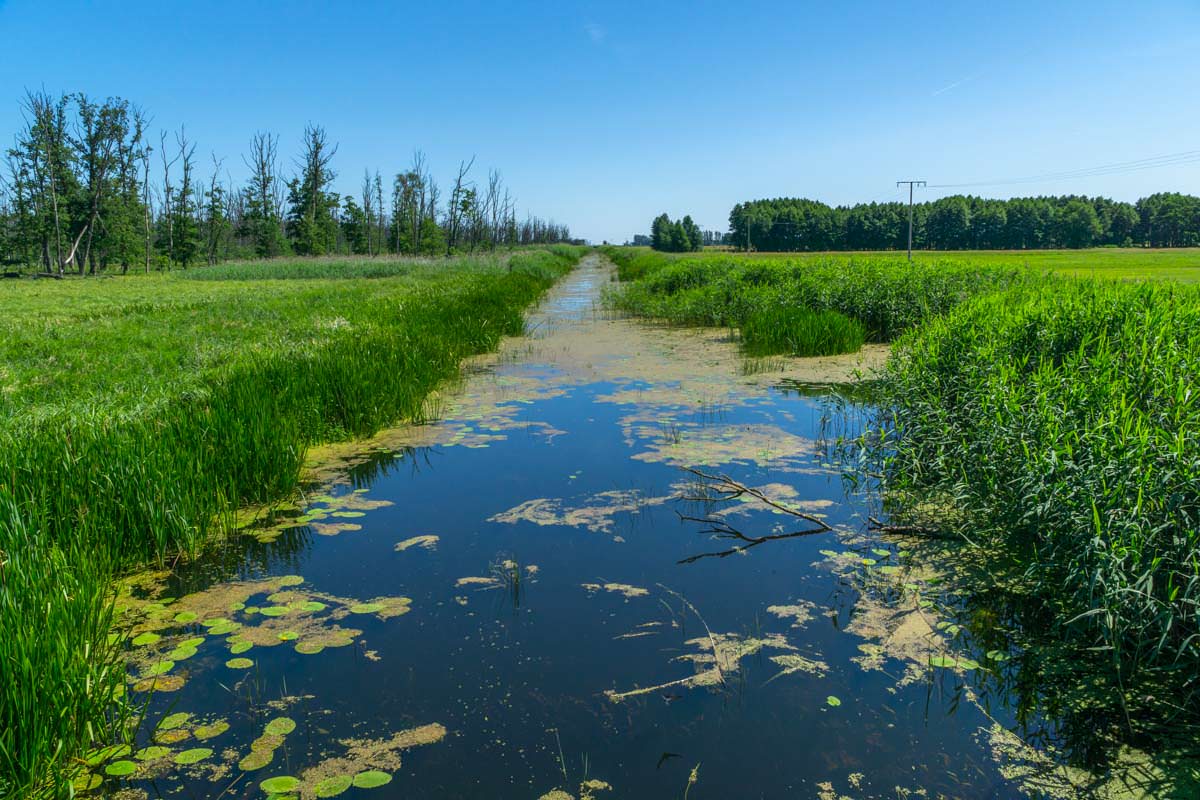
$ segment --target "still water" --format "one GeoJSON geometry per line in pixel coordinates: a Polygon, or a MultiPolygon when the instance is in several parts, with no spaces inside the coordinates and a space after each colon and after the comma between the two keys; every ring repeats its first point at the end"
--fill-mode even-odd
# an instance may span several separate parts
{"type": "Polygon", "coordinates": [[[262,515],[242,536],[205,561],[132,581],[120,603],[130,632],[131,692],[150,696],[148,721],[133,752],[110,752],[95,759],[102,791],[127,797],[216,798],[772,798],[1020,797],[1020,773],[1038,762],[1011,733],[1013,718],[991,690],[1007,656],[981,654],[942,597],[941,577],[918,563],[904,541],[868,530],[879,503],[868,487],[845,480],[829,441],[860,431],[867,410],[842,402],[812,384],[843,380],[881,355],[769,365],[770,370],[750,376],[722,331],[670,330],[605,316],[598,307],[611,267],[593,257],[560,284],[531,319],[531,333],[468,365],[463,381],[430,400],[434,423],[388,431],[371,441],[318,452],[302,498],[262,515]]]}

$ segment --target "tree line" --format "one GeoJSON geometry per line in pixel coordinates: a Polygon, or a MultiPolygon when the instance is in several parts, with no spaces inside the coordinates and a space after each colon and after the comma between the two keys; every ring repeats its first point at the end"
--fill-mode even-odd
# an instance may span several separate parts
{"type": "Polygon", "coordinates": [[[5,153],[5,168],[0,176],[0,262],[33,266],[52,274],[184,267],[236,258],[337,254],[387,254],[436,255],[570,240],[569,227],[529,215],[519,219],[515,199],[495,169],[479,184],[471,177],[475,159],[461,162],[445,194],[419,150],[409,165],[386,180],[379,170],[364,170],[358,196],[335,191],[337,146],[320,125],[310,125],[304,130],[301,151],[290,170],[281,160],[278,135],[262,131],[253,135],[241,159],[250,177],[236,186],[220,157],[201,162],[185,127],[152,140],[148,114],[122,97],[94,100],[81,93],[58,95],[30,91],[22,101],[24,124],[5,153]]]}
{"type": "Polygon", "coordinates": [[[636,246],[649,246],[657,250],[668,252],[689,252],[698,251],[705,246],[717,245],[723,243],[724,235],[714,231],[702,230],[688,214],[680,220],[672,221],[665,212],[652,221],[650,237],[636,234],[632,243],[636,246]]]}
{"type": "MultiPolygon", "coordinates": [[[[1107,245],[1165,247],[1200,246],[1200,197],[1175,193],[1156,193],[1132,203],[1075,195],[1014,198],[1005,200],[958,195],[913,205],[913,247],[934,250],[1077,248],[1107,245]]],[[[907,203],[891,202],[832,207],[816,200],[780,198],[739,203],[732,208],[727,243],[739,248],[767,251],[900,250],[907,247],[909,210],[907,203]]]]}

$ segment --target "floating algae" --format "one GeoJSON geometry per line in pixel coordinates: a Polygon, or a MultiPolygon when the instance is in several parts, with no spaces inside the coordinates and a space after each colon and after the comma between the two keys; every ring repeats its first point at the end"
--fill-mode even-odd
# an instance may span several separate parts
{"type": "Polygon", "coordinates": [[[388,775],[401,769],[401,753],[406,750],[439,742],[447,736],[445,726],[434,723],[398,732],[389,737],[373,739],[367,738],[338,740],[343,752],[336,756],[326,757],[318,763],[302,771],[296,788],[288,791],[299,791],[299,796],[304,799],[337,796],[329,792],[341,793],[353,785],[355,776],[365,773],[384,773],[388,775]]]}
{"type": "Polygon", "coordinates": [[[766,607],[767,612],[785,620],[791,620],[791,628],[803,628],[812,618],[812,612],[816,605],[808,601],[799,601],[795,604],[787,605],[774,605],[766,607]]]}
{"type": "Polygon", "coordinates": [[[560,499],[540,498],[529,500],[489,518],[490,522],[513,524],[524,521],[541,526],[557,526],[580,527],[596,533],[611,533],[615,515],[624,513],[637,514],[644,508],[664,504],[673,499],[673,496],[649,497],[635,490],[613,490],[593,494],[584,498],[579,505],[568,506],[560,499]]]}
{"type": "Polygon", "coordinates": [[[625,584],[615,583],[584,583],[580,585],[590,594],[594,594],[602,590],[612,593],[617,593],[623,595],[626,599],[630,599],[649,595],[649,591],[643,588],[625,584]]]}
{"type": "Polygon", "coordinates": [[[635,697],[656,693],[668,688],[689,688],[723,686],[730,675],[737,673],[742,659],[766,649],[792,651],[796,649],[782,635],[773,633],[758,637],[744,637],[730,633],[694,638],[684,643],[694,648],[697,652],[681,655],[672,660],[693,662],[695,673],[686,677],[651,686],[620,692],[608,689],[603,693],[611,702],[618,702],[635,697]]]}
{"type": "Polygon", "coordinates": [[[415,547],[427,550],[434,550],[439,540],[439,536],[426,534],[415,536],[397,543],[394,547],[395,551],[402,552],[415,547]]]}

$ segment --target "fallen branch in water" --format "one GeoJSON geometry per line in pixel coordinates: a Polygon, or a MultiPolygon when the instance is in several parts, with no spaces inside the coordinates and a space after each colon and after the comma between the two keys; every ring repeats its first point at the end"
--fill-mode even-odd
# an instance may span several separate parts
{"type": "Polygon", "coordinates": [[[938,529],[920,525],[891,524],[885,523],[872,516],[868,516],[868,529],[877,532],[892,534],[917,536],[929,538],[944,539],[958,538],[946,534],[938,529]]]}
{"type": "Polygon", "coordinates": [[[778,511],[813,523],[817,527],[785,533],[760,536],[748,536],[732,526],[724,519],[714,516],[697,517],[677,513],[682,521],[701,523],[706,526],[701,532],[712,534],[719,538],[733,539],[743,542],[726,550],[699,554],[679,560],[678,564],[686,564],[710,557],[722,558],[742,552],[766,542],[807,536],[833,531],[832,527],[818,517],[790,507],[772,499],[759,490],[734,480],[727,475],[711,475],[692,468],[684,467],[682,469],[706,481],[703,488],[714,493],[700,496],[683,496],[684,500],[704,503],[731,502],[749,496],[778,511]]]}

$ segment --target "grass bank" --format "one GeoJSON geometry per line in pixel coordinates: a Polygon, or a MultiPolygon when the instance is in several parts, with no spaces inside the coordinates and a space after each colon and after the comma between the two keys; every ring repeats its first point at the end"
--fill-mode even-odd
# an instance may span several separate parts
{"type": "Polygon", "coordinates": [[[1200,368],[1200,288],[1166,283],[1124,283],[1060,279],[1041,282],[975,298],[899,339],[883,385],[890,430],[885,447],[887,485],[900,496],[943,498],[961,513],[958,530],[971,538],[999,541],[1023,571],[1026,587],[1053,606],[1053,636],[1072,640],[1091,686],[1090,695],[1111,710],[1112,724],[1130,735],[1154,739],[1169,730],[1194,732],[1200,719],[1200,411],[1195,384],[1200,368]]]}
{"type": "Polygon", "coordinates": [[[110,636],[111,580],[123,570],[195,552],[221,531],[237,504],[274,498],[295,488],[306,449],[315,443],[365,435],[401,419],[419,417],[424,395],[456,371],[462,357],[488,350],[523,329],[523,311],[580,258],[583,248],[555,247],[509,257],[390,265],[395,271],[373,280],[344,280],[347,274],[363,278],[363,267],[330,261],[286,267],[292,280],[248,280],[246,271],[224,266],[206,280],[161,276],[9,284],[0,298],[0,363],[4,385],[0,398],[0,678],[0,796],[66,796],[76,757],[94,746],[125,738],[129,711],[120,701],[126,682],[121,643],[110,636]]]}
{"type": "Polygon", "coordinates": [[[1090,738],[1114,753],[1126,742],[1160,753],[1166,746],[1192,753],[1200,719],[1200,464],[1200,288],[1171,281],[1101,280],[1010,268],[994,258],[982,262],[849,256],[792,258],[720,254],[674,258],[639,249],[611,250],[625,284],[612,299],[623,310],[682,324],[746,325],[786,309],[833,310],[864,325],[871,341],[894,341],[891,361],[872,392],[879,407],[879,437],[871,440],[891,512],[902,521],[952,532],[981,545],[994,560],[993,584],[976,586],[981,595],[1013,593],[1037,603],[1035,639],[1067,645],[1043,648],[1039,708],[1062,719],[1085,719],[1090,738]]]}
{"type": "Polygon", "coordinates": [[[1024,271],[1005,267],[983,267],[950,259],[909,264],[902,256],[878,257],[841,256],[821,258],[755,257],[711,253],[696,257],[672,257],[637,248],[607,248],[605,253],[617,263],[619,279],[626,283],[610,300],[620,310],[677,324],[744,327],[755,315],[795,314],[798,309],[814,312],[834,312],[863,326],[867,342],[886,342],[930,318],[948,310],[965,299],[1023,279],[1024,271]]]}

